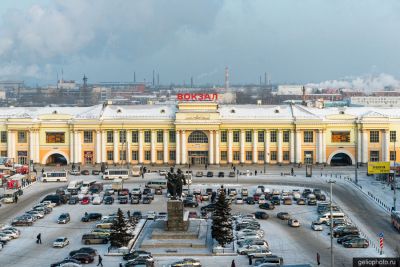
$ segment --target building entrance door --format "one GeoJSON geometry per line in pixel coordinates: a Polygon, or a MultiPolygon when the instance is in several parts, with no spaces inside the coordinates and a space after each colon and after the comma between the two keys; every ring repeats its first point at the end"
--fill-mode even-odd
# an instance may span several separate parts
{"type": "Polygon", "coordinates": [[[208,151],[189,151],[189,161],[191,165],[204,165],[208,163],[208,151]]]}

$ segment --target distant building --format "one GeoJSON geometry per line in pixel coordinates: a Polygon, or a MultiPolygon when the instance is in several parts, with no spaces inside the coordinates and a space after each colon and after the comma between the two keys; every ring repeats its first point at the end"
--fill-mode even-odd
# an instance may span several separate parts
{"type": "MultiPolygon", "coordinates": [[[[303,85],[279,85],[277,91],[276,95],[301,95],[303,94],[302,89],[303,85]]],[[[311,88],[306,88],[306,93],[311,93],[311,88]]]]}
{"type": "Polygon", "coordinates": [[[380,107],[399,107],[400,105],[400,96],[359,96],[355,97],[351,97],[350,100],[350,105],[355,106],[359,106],[380,107]]]}

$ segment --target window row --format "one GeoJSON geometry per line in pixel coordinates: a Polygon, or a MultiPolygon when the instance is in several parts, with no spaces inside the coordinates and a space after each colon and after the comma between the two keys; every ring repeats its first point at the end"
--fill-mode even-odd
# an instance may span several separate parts
{"type": "MultiPolygon", "coordinates": [[[[139,159],[139,151],[135,150],[131,152],[131,160],[134,161],[138,161],[139,159]]],[[[122,161],[126,161],[127,151],[121,150],[119,152],[119,160],[122,161]]],[[[163,151],[156,151],[156,160],[159,161],[164,160],[164,155],[163,151]]],[[[145,150],[144,153],[144,160],[147,161],[151,161],[151,151],[149,150],[145,150]]],[[[113,161],[114,159],[114,152],[109,150],[108,152],[107,150],[107,160],[109,161],[113,161]]],[[[176,160],[176,151],[174,150],[170,150],[169,153],[169,160],[176,160]]]]}

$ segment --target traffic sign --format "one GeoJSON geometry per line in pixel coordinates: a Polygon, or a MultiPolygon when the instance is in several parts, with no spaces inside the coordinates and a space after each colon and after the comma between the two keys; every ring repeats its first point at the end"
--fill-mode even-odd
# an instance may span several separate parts
{"type": "Polygon", "coordinates": [[[377,235],[381,238],[385,237],[384,236],[383,232],[381,232],[377,235]]]}

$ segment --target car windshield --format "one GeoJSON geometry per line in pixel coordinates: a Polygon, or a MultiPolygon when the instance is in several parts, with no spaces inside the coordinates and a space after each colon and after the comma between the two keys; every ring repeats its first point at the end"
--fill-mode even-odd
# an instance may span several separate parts
{"type": "Polygon", "coordinates": [[[63,242],[65,240],[62,238],[58,238],[54,241],[57,242],[63,242]]]}

